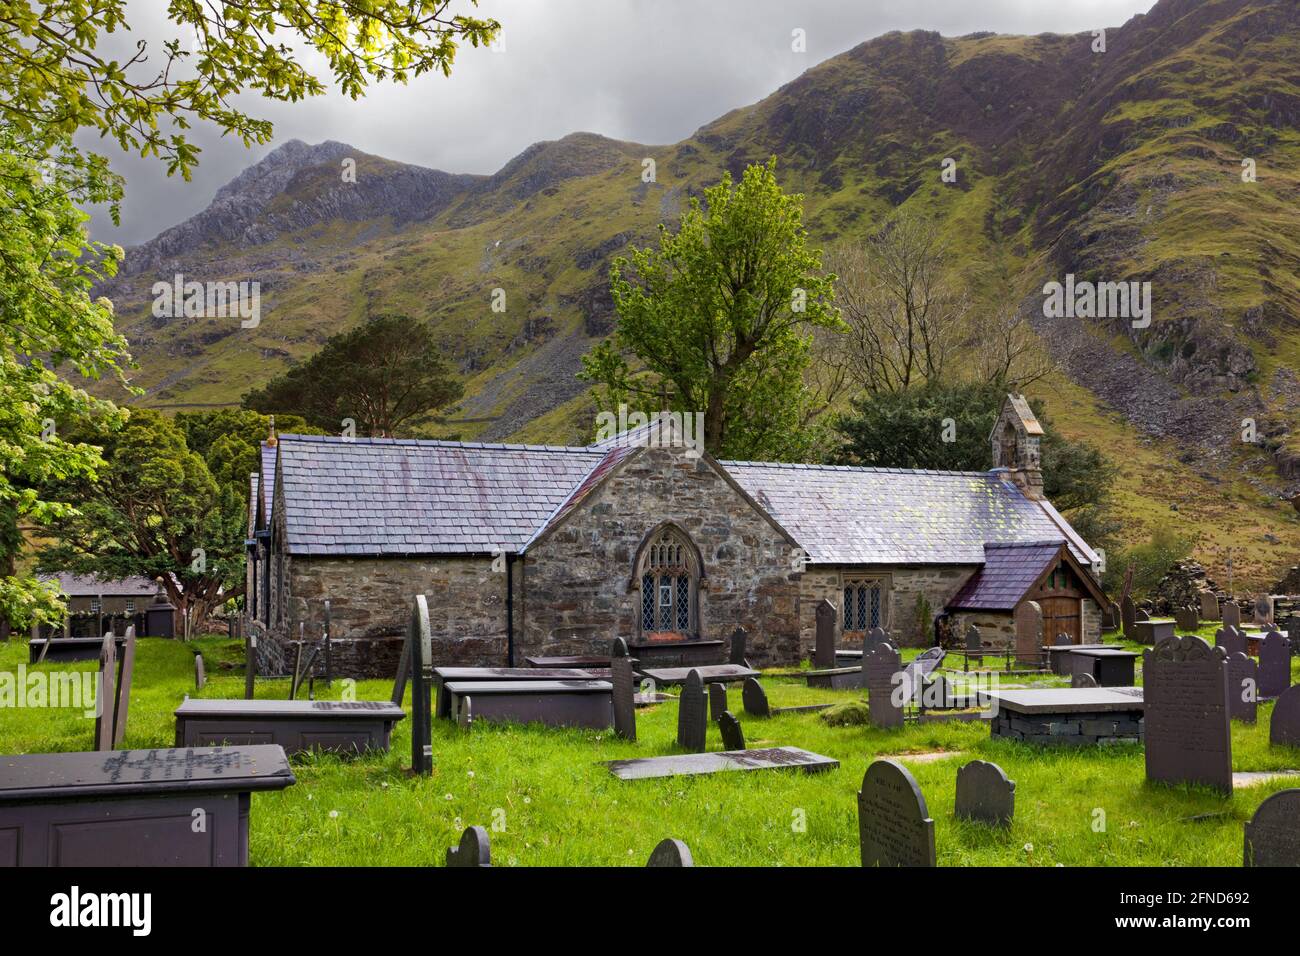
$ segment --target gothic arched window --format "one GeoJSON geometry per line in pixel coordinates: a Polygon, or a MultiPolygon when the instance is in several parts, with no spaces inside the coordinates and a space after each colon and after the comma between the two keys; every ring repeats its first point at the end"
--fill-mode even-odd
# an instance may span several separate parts
{"type": "Polygon", "coordinates": [[[699,568],[695,549],[683,533],[671,526],[653,535],[642,549],[638,570],[641,587],[640,630],[644,638],[665,640],[686,638],[696,632],[699,568]]]}

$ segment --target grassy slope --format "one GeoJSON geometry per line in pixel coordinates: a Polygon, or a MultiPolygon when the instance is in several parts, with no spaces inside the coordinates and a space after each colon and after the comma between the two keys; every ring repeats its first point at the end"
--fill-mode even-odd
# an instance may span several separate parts
{"type": "MultiPolygon", "coordinates": [[[[483,725],[465,734],[440,722],[434,731],[435,773],[426,781],[409,777],[409,734],[405,722],[398,725],[391,754],[344,762],[329,756],[295,761],[296,785],[281,793],[255,795],[251,820],[251,856],[255,865],[438,865],[465,825],[489,825],[504,811],[505,831],[492,833],[493,862],[498,865],[643,865],[654,845],[670,835],[687,841],[699,866],[858,865],[856,791],[871,757],[943,750],[966,754],[932,763],[909,763],[935,820],[940,865],[1240,865],[1243,824],[1267,795],[1287,786],[1285,780],[1238,791],[1230,801],[1202,789],[1146,785],[1141,749],[1125,747],[1056,751],[991,741],[983,725],[927,724],[890,732],[860,727],[829,728],[815,715],[783,715],[764,721],[740,715],[749,745],[795,745],[841,759],[842,767],[824,774],[760,773],[624,783],[610,776],[598,761],[674,753],[676,705],[670,702],[638,713],[638,743],[623,742],[606,733],[483,725]],[[1017,784],[1016,820],[1004,833],[953,819],[953,789],[957,766],[975,757],[996,761],[1017,784]],[[1106,832],[1093,832],[1097,809],[1105,812],[1106,832]],[[792,828],[798,810],[807,821],[806,833],[792,828]]],[[[193,687],[192,649],[174,641],[141,640],[126,743],[131,748],[171,746],[173,736],[172,710],[193,687]]],[[[6,710],[0,723],[0,753],[82,750],[89,746],[93,723],[70,711],[6,710]]],[[[1267,746],[1269,705],[1261,706],[1259,725],[1233,727],[1234,770],[1272,770],[1300,766],[1300,753],[1267,746]]],[[[237,646],[222,637],[198,640],[213,675],[200,697],[242,696],[237,646]]],[[[792,680],[770,677],[763,680],[774,706],[856,697],[855,693],[811,690],[792,680]]],[[[0,643],[0,671],[13,672],[26,657],[25,642],[0,643]]],[[[389,683],[365,680],[356,687],[359,699],[387,699],[389,683]]],[[[285,680],[259,682],[258,696],[282,697],[285,680]]],[[[721,749],[716,728],[710,728],[708,748],[721,749]]],[[[738,691],[731,691],[732,707],[739,712],[738,691]]]]}

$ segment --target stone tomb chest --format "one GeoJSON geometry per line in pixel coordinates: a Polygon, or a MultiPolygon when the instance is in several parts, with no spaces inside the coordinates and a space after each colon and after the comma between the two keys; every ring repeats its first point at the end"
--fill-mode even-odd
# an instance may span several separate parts
{"type": "Polygon", "coordinates": [[[449,709],[463,724],[477,721],[530,723],[536,722],[552,726],[581,727],[601,729],[613,727],[613,686],[609,681],[591,680],[503,681],[490,682],[445,682],[441,691],[447,695],[449,709]]]}
{"type": "Polygon", "coordinates": [[[1103,688],[1064,688],[1056,689],[990,691],[995,712],[991,724],[991,736],[1051,746],[1078,746],[1110,741],[1141,741],[1143,733],[1144,702],[1142,697],[1133,692],[1124,693],[1103,688]]]}
{"type": "Polygon", "coordinates": [[[349,755],[370,751],[387,751],[390,746],[392,727],[406,715],[400,707],[388,702],[366,701],[319,701],[188,699],[176,709],[176,746],[181,747],[232,745],[278,744],[290,755],[317,750],[349,755]]]}

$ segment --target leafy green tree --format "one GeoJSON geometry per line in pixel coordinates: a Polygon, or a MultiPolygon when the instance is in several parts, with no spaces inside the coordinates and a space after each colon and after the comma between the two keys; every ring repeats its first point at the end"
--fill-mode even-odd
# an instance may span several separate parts
{"type": "Polygon", "coordinates": [[[78,508],[47,522],[55,541],[39,552],[39,567],[114,578],[138,575],[162,578],[170,599],[191,621],[200,622],[223,600],[240,597],[243,590],[243,547],[248,489],[246,472],[241,487],[220,484],[203,456],[189,447],[183,430],[163,415],[150,409],[135,409],[124,427],[94,429],[83,437],[101,447],[108,463],[93,477],[74,480],[59,487],[60,497],[78,501],[78,508]]]}
{"type": "Polygon", "coordinates": [[[814,328],[843,328],[833,303],[834,276],[823,274],[820,254],[808,248],[800,195],[787,195],[777,183],[774,158],[766,165],[749,165],[738,185],[726,174],[720,183],[705,190],[704,204],[693,198],[676,231],[660,224],[659,248],[634,249],[630,257],[617,257],[611,269],[611,292],[619,318],[613,342],[605,341],[586,356],[580,378],[598,387],[598,403],[611,410],[621,403],[647,408],[703,413],[706,450],[729,458],[797,458],[809,438],[802,428],[814,415],[804,377],[814,328]]]}
{"type": "Polygon", "coordinates": [[[244,396],[243,407],[266,413],[299,415],[322,430],[337,432],[345,419],[352,418],[361,432],[372,437],[394,437],[402,426],[461,397],[463,386],[452,377],[429,325],[404,314],[386,313],[375,316],[355,328],[330,337],[314,356],[244,396]]]}

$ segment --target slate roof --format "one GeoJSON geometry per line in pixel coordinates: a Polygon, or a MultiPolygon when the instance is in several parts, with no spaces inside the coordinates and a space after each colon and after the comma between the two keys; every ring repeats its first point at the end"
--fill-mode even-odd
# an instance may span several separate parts
{"type": "Polygon", "coordinates": [[[277,459],[287,504],[285,518],[288,551],[293,554],[322,555],[471,554],[503,550],[515,553],[556,511],[607,454],[598,450],[564,447],[359,438],[347,441],[339,437],[280,435],[277,459]]]}
{"type": "Polygon", "coordinates": [[[61,573],[39,576],[44,581],[56,580],[64,593],[70,596],[147,596],[152,597],[158,588],[154,580],[146,577],[138,576],[121,579],[101,580],[93,576],[59,572],[61,573]]]}
{"type": "Polygon", "coordinates": [[[271,528],[272,508],[274,492],[277,445],[269,445],[264,441],[260,447],[261,475],[262,475],[261,486],[265,519],[265,528],[271,528]]]}
{"type": "MultiPolygon", "coordinates": [[[[723,461],[721,466],[804,547],[812,564],[983,564],[985,543],[1018,543],[1068,539],[1040,504],[1029,499],[1001,472],[952,472],[723,461]]],[[[1075,557],[1089,565],[1095,557],[1081,548],[1075,557]]]]}
{"type": "Polygon", "coordinates": [[[986,544],[984,548],[985,563],[964,585],[947,606],[947,610],[982,610],[1013,611],[1038,580],[1057,562],[1062,546],[1061,540],[1038,543],[1012,544],[986,544]]]}

